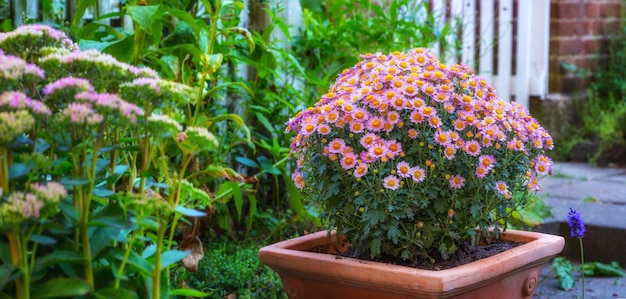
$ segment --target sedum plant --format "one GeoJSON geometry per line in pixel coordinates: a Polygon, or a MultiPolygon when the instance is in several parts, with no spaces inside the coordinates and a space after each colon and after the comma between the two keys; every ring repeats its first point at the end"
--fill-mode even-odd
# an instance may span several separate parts
{"type": "MultiPolygon", "coordinates": [[[[176,295],[201,297],[209,294],[187,289],[175,289],[169,286],[169,266],[182,260],[185,265],[198,258],[197,249],[181,243],[175,234],[186,219],[205,215],[204,211],[215,202],[201,182],[211,182],[210,173],[224,170],[207,157],[220,146],[206,123],[196,120],[205,118],[193,105],[202,101],[203,94],[198,88],[161,79],[155,71],[121,62],[109,55],[93,50],[81,50],[61,32],[44,25],[27,25],[7,33],[0,33],[0,297],[21,298],[59,297],[122,298],[165,298],[176,295]]],[[[219,66],[207,63],[203,72],[208,75],[219,66]]]]}
{"type": "Polygon", "coordinates": [[[293,173],[293,181],[306,195],[310,203],[317,208],[328,227],[346,235],[360,255],[375,258],[383,255],[399,257],[405,260],[440,257],[446,259],[466,241],[476,244],[484,237],[499,234],[498,222],[506,219],[540,188],[538,179],[552,172],[552,160],[543,154],[544,150],[553,148],[552,138],[520,104],[503,102],[485,80],[475,76],[470,68],[464,65],[443,65],[425,49],[419,48],[406,53],[366,54],[359,63],[341,73],[336,81],[314,106],[301,112],[288,122],[288,131],[296,132],[291,145],[291,154],[297,161],[297,168],[293,173]]]}

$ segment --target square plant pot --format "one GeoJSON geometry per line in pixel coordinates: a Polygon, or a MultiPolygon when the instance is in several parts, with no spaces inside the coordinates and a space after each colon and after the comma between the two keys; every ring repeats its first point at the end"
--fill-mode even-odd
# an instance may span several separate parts
{"type": "Polygon", "coordinates": [[[284,241],[261,248],[259,252],[260,261],[275,270],[280,276],[287,295],[292,299],[317,298],[502,298],[532,298],[543,265],[562,251],[565,242],[563,237],[541,233],[513,230],[509,229],[499,235],[502,240],[526,243],[493,256],[450,269],[433,271],[337,256],[351,245],[342,237],[323,231],[284,241]]]}

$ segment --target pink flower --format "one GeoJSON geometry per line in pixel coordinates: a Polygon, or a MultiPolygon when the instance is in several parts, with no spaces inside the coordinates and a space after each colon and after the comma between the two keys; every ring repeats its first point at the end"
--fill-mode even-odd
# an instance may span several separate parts
{"type": "Polygon", "coordinates": [[[372,144],[380,139],[381,138],[377,135],[373,133],[367,133],[362,136],[359,141],[361,145],[365,148],[369,148],[372,144]]]}
{"type": "Polygon", "coordinates": [[[350,169],[355,167],[357,163],[357,156],[353,153],[346,153],[341,159],[340,164],[343,169],[346,170],[350,169]]]}
{"type": "Polygon", "coordinates": [[[476,156],[480,154],[481,150],[481,146],[480,145],[477,141],[473,140],[469,141],[467,141],[464,146],[464,151],[468,154],[472,156],[476,156]]]}
{"type": "Polygon", "coordinates": [[[485,178],[489,172],[489,170],[485,167],[481,165],[480,165],[476,168],[475,175],[479,178],[485,178]]]}
{"type": "Polygon", "coordinates": [[[366,163],[359,163],[356,167],[353,173],[354,177],[359,178],[367,174],[368,172],[368,164],[366,163]]]}
{"type": "Polygon", "coordinates": [[[292,175],[292,179],[294,183],[295,186],[299,189],[303,189],[305,184],[304,179],[300,171],[298,170],[296,170],[292,175]]]}
{"type": "Polygon", "coordinates": [[[399,176],[405,178],[411,177],[411,168],[409,164],[407,162],[403,161],[401,162],[400,162],[396,165],[396,169],[399,176]]]}
{"type": "Polygon", "coordinates": [[[398,156],[402,151],[402,146],[398,141],[394,140],[391,140],[387,142],[386,147],[389,150],[388,155],[390,158],[393,157],[398,156]]]}
{"type": "Polygon", "coordinates": [[[375,158],[379,158],[383,157],[387,155],[389,151],[385,143],[381,141],[377,141],[370,147],[368,152],[371,156],[375,158]]]}
{"type": "Polygon", "coordinates": [[[453,159],[456,152],[456,148],[455,147],[451,145],[447,145],[444,149],[444,153],[445,157],[449,160],[451,160],[453,159]]]}
{"type": "Polygon", "coordinates": [[[451,188],[458,189],[462,188],[464,185],[464,183],[465,179],[459,175],[455,175],[450,178],[449,181],[451,188]]]}
{"type": "Polygon", "coordinates": [[[400,181],[397,176],[392,175],[388,175],[390,176],[385,177],[383,181],[383,185],[386,189],[397,190],[400,186],[400,181]]]}
{"type": "Polygon", "coordinates": [[[541,161],[537,163],[536,163],[534,168],[537,173],[541,175],[546,175],[550,172],[551,168],[546,162],[541,161]]]}
{"type": "Polygon", "coordinates": [[[76,92],[94,91],[94,87],[90,83],[88,80],[81,78],[68,77],[64,77],[48,84],[43,88],[43,94],[47,96],[59,91],[62,91],[68,88],[72,88],[76,90],[76,92]]]}
{"type": "Polygon", "coordinates": [[[417,138],[418,134],[418,131],[412,128],[408,130],[407,133],[409,137],[409,138],[413,139],[417,138]]]}
{"type": "Polygon", "coordinates": [[[364,131],[364,127],[363,123],[357,121],[353,121],[349,123],[350,131],[353,133],[361,133],[364,131]]]}
{"type": "Polygon", "coordinates": [[[496,164],[496,160],[494,156],[492,155],[482,155],[480,156],[479,157],[479,165],[484,167],[488,170],[491,170],[494,166],[496,164]]]}
{"type": "Polygon", "coordinates": [[[496,180],[495,187],[496,191],[497,191],[501,194],[505,195],[509,193],[508,186],[504,181],[500,180],[498,180],[497,182],[496,180]]]}
{"type": "Polygon", "coordinates": [[[345,141],[344,140],[339,138],[335,138],[329,143],[327,147],[329,152],[332,153],[342,153],[346,145],[345,141]]]}
{"type": "Polygon", "coordinates": [[[410,171],[412,176],[412,178],[414,181],[419,183],[420,182],[424,181],[426,177],[426,174],[424,169],[418,166],[414,166],[416,167],[412,167],[410,171]]]}

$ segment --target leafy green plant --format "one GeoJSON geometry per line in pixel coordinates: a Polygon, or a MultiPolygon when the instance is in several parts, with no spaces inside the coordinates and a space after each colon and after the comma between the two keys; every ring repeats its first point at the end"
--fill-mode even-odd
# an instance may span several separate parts
{"type": "Polygon", "coordinates": [[[223,241],[216,241],[207,243],[206,250],[210,254],[201,261],[198,272],[184,272],[180,279],[185,281],[189,287],[208,293],[214,298],[223,298],[228,295],[233,294],[240,298],[265,298],[269,299],[280,298],[287,298],[278,275],[269,268],[261,264],[258,260],[258,245],[237,244],[223,241]]]}
{"type": "MultiPolygon", "coordinates": [[[[194,87],[161,79],[153,69],[136,67],[94,50],[82,51],[61,32],[43,25],[29,25],[0,36],[1,83],[0,88],[0,189],[0,225],[2,251],[0,273],[3,294],[19,298],[55,297],[88,295],[97,297],[128,296],[143,298],[167,297],[171,289],[168,271],[173,264],[186,258],[190,252],[180,244],[176,234],[180,223],[189,218],[200,217],[224,195],[212,196],[206,190],[221,183],[222,174],[229,171],[216,156],[220,143],[209,130],[215,120],[226,116],[209,117],[196,108],[203,103],[203,79],[194,87]]],[[[205,57],[200,72],[208,77],[217,70],[218,58],[205,57]]],[[[207,295],[200,292],[178,289],[173,294],[207,295]]]]}

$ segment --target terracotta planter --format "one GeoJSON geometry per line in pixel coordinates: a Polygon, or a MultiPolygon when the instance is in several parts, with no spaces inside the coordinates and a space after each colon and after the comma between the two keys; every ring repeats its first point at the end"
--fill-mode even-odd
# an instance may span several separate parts
{"type": "Polygon", "coordinates": [[[324,231],[281,242],[262,248],[259,253],[260,261],[279,273],[286,292],[291,299],[314,298],[479,298],[531,298],[537,284],[543,264],[559,253],[564,248],[564,237],[524,231],[508,230],[500,235],[503,239],[513,241],[523,241],[528,243],[491,257],[450,269],[438,271],[431,271],[348,258],[339,257],[333,254],[346,250],[348,246],[347,242],[334,242],[338,239],[335,234],[330,236],[324,231]]]}

